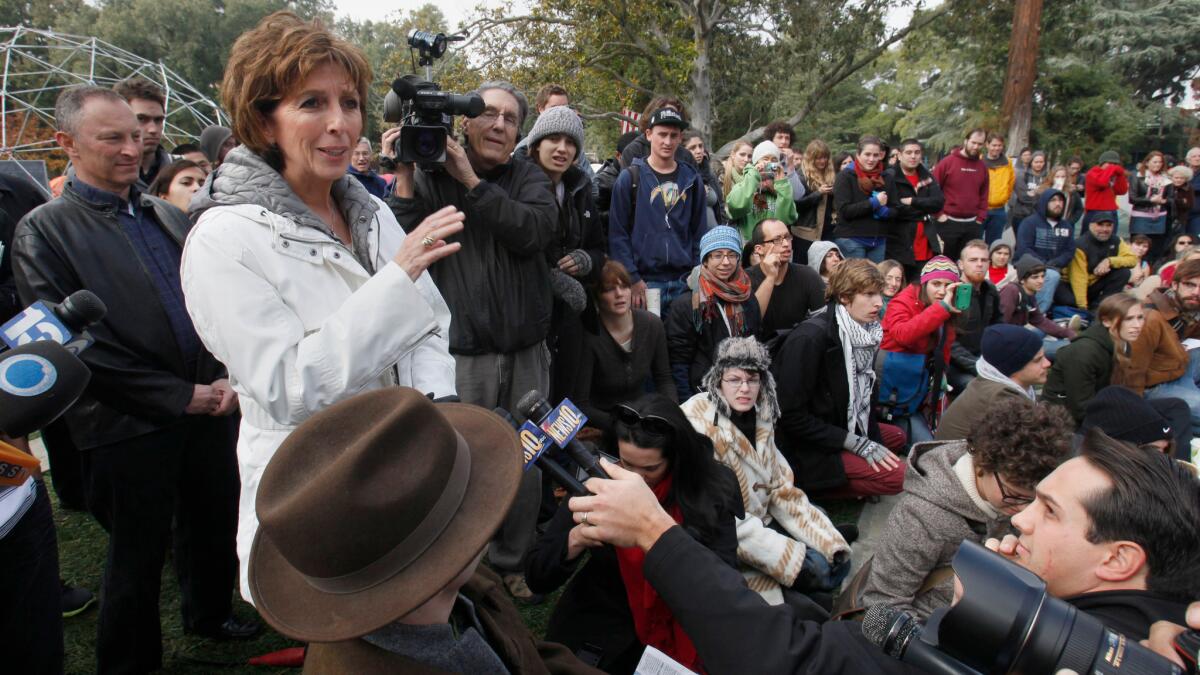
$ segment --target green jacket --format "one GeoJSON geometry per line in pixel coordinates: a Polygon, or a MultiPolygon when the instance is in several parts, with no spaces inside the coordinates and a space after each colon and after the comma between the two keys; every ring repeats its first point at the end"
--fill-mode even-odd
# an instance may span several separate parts
{"type": "Polygon", "coordinates": [[[1065,405],[1077,424],[1082,421],[1087,403],[1101,389],[1109,385],[1112,379],[1114,356],[1114,343],[1108,330],[1101,322],[1095,321],[1069,344],[1058,350],[1043,391],[1043,401],[1065,405]]]}
{"type": "Polygon", "coordinates": [[[752,164],[747,163],[740,178],[726,197],[726,207],[733,225],[737,228],[744,242],[750,242],[756,225],[764,219],[774,217],[790,227],[796,220],[798,215],[793,197],[792,186],[787,178],[774,180],[775,195],[766,195],[767,209],[761,209],[754,204],[754,197],[761,183],[761,176],[752,164]]]}

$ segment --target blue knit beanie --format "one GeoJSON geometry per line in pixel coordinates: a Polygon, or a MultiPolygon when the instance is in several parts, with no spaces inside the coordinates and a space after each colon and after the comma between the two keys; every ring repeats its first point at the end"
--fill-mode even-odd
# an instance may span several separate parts
{"type": "Polygon", "coordinates": [[[700,244],[700,258],[701,262],[712,252],[721,249],[733,250],[740,257],[742,249],[741,236],[735,228],[728,226],[716,226],[703,235],[700,244]]]}
{"type": "Polygon", "coordinates": [[[1033,332],[1023,327],[1012,324],[996,324],[986,328],[981,339],[981,357],[1007,377],[1028,365],[1043,347],[1042,339],[1033,332]]]}

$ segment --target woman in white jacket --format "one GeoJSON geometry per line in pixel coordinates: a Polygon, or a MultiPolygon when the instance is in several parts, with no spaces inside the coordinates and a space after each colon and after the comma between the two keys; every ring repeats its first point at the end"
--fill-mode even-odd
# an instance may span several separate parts
{"type": "Polygon", "coordinates": [[[796,604],[788,595],[793,591],[827,593],[836,587],[849,569],[849,544],[823,511],[811,504],[803,491],[794,485],[792,470],[774,443],[774,425],[780,414],[767,348],[753,338],[728,338],[720,344],[714,363],[704,378],[703,391],[682,404],[683,411],[696,430],[712,439],[717,460],[732,469],[737,477],[745,509],[745,517],[737,521],[738,558],[748,585],[771,604],[796,604]]]}
{"type": "Polygon", "coordinates": [[[185,245],[181,274],[187,307],[204,345],[225,364],[243,409],[238,451],[241,485],[237,549],[241,565],[241,595],[250,601],[246,564],[257,527],[255,496],[264,468],[289,432],[315,412],[362,391],[400,384],[440,397],[455,394],[454,362],[448,351],[449,310],[425,269],[433,262],[458,250],[459,244],[446,244],[443,238],[462,229],[463,215],[450,207],[432,215],[406,237],[388,208],[345,172],[351,153],[362,131],[370,70],[360,50],[287,12],[270,15],[234,44],[221,89],[236,137],[241,141],[192,201],[191,215],[196,224],[185,245]]]}

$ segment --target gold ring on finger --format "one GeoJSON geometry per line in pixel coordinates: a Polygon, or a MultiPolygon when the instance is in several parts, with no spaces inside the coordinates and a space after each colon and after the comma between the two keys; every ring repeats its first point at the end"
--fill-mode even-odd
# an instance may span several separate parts
{"type": "Polygon", "coordinates": [[[584,525],[589,525],[588,518],[588,516],[590,512],[584,512],[581,520],[584,525]]]}
{"type": "Polygon", "coordinates": [[[422,240],[423,247],[430,248],[436,243],[434,239],[429,236],[425,236],[422,240]]]}

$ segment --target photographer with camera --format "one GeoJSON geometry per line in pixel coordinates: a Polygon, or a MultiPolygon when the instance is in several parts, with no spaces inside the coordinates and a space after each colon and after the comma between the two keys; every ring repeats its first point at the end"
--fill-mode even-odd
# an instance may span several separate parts
{"type": "MultiPolygon", "coordinates": [[[[1031,572],[1045,575],[1049,593],[1131,639],[1145,639],[1154,621],[1167,620],[1183,626],[1188,599],[1196,597],[1195,571],[1200,567],[1200,483],[1167,457],[1142,451],[1094,432],[1085,438],[1079,456],[1067,461],[1036,486],[1034,502],[1013,520],[1022,536],[991,544],[1031,572]]],[[[603,464],[612,480],[591,479],[586,484],[593,495],[570,499],[575,522],[588,525],[578,532],[585,545],[635,546],[646,552],[643,575],[689,634],[708,673],[745,673],[746,654],[753,654],[757,671],[797,673],[924,673],[869,646],[858,622],[832,622],[821,625],[802,621],[788,605],[772,606],[745,585],[741,575],[699,544],[664,511],[639,476],[607,462],[603,464]]]]}
{"type": "MultiPolygon", "coordinates": [[[[490,408],[514,409],[518,397],[531,390],[549,391],[550,361],[546,340],[550,328],[553,304],[551,272],[544,256],[557,240],[558,208],[549,176],[534,162],[511,161],[511,156],[529,108],[524,95],[506,81],[484,82],[474,93],[483,100],[483,112],[462,122],[465,145],[446,137],[444,164],[431,170],[403,162],[395,163],[396,186],[388,201],[402,227],[408,230],[443,207],[454,206],[466,214],[464,230],[448,239],[463,246],[460,253],[430,266],[430,274],[452,311],[448,348],[455,358],[457,391],[462,401],[490,408]]],[[[518,496],[503,526],[498,531],[489,552],[490,563],[501,572],[510,591],[519,599],[534,600],[521,575],[525,553],[533,542],[535,521],[540,503],[540,470],[533,468],[524,474],[518,496]]],[[[404,155],[402,126],[385,132],[382,154],[391,159],[404,155]]]]}

